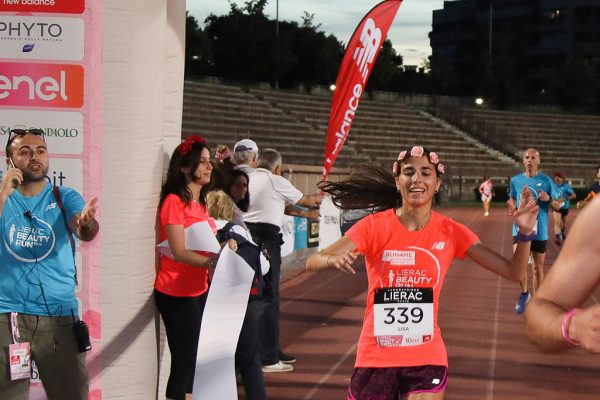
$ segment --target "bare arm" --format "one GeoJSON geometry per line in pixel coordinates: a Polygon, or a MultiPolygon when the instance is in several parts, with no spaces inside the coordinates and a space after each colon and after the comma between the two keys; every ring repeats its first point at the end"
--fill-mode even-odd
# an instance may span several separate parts
{"type": "MultiPolygon", "coordinates": [[[[520,281],[526,271],[527,263],[530,251],[530,241],[524,242],[519,241],[512,259],[507,259],[478,242],[467,251],[467,256],[485,268],[506,278],[513,281],[520,281]]],[[[539,207],[536,205],[528,188],[526,186],[521,194],[520,202],[521,206],[515,214],[516,222],[519,227],[519,233],[527,236],[531,234],[536,223],[539,207]]]]}
{"type": "MultiPolygon", "coordinates": [[[[558,258],[543,282],[534,298],[529,304],[526,311],[527,331],[529,338],[544,351],[558,351],[568,348],[562,334],[562,322],[565,312],[575,307],[580,307],[600,284],[600,243],[597,239],[600,235],[600,226],[597,222],[600,218],[600,200],[595,199],[577,218],[558,258]]],[[[600,353],[600,304],[582,310],[573,316],[567,328],[568,335],[590,352],[600,353]]]]}
{"type": "Polygon", "coordinates": [[[210,258],[199,254],[194,251],[185,249],[185,242],[184,229],[183,225],[166,225],[165,228],[169,247],[173,255],[173,259],[178,262],[195,267],[204,268],[208,268],[210,263],[210,258]]]}
{"type": "Polygon", "coordinates": [[[306,266],[306,270],[320,270],[330,268],[334,268],[348,274],[355,274],[355,271],[352,266],[357,258],[356,247],[354,243],[349,238],[344,236],[326,248],[317,253],[314,254],[307,259],[306,266]]]}
{"type": "Polygon", "coordinates": [[[319,207],[322,201],[322,197],[318,194],[312,194],[308,195],[303,195],[303,197],[295,203],[298,205],[310,208],[314,208],[319,207]]]}
{"type": "Polygon", "coordinates": [[[302,209],[296,206],[291,204],[286,204],[284,212],[285,214],[291,216],[296,216],[306,218],[313,221],[317,221],[320,217],[320,213],[318,208],[308,209],[302,209]]]}

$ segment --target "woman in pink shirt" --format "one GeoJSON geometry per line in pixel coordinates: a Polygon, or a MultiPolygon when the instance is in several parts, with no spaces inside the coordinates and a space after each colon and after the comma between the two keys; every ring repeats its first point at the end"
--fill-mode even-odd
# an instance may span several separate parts
{"type": "Polygon", "coordinates": [[[162,187],[159,205],[160,209],[158,225],[159,242],[167,240],[173,256],[160,255],[160,264],[155,281],[154,290],[155,301],[164,323],[171,356],[171,368],[166,390],[166,399],[184,400],[186,393],[192,393],[196,356],[200,326],[208,289],[208,269],[210,262],[210,254],[185,249],[184,229],[195,223],[207,221],[215,234],[217,225],[207,212],[206,203],[206,189],[211,177],[212,167],[210,160],[210,152],[203,138],[197,135],[191,135],[173,151],[166,179],[162,187]]]}
{"type": "Polygon", "coordinates": [[[531,237],[537,214],[537,207],[527,189],[523,192],[519,211],[515,218],[520,228],[519,243],[512,259],[508,260],[481,244],[478,238],[469,228],[432,210],[432,201],[441,184],[444,167],[439,161],[438,155],[419,146],[414,146],[400,153],[392,168],[393,175],[381,168],[367,167],[356,173],[346,182],[322,182],[320,189],[332,195],[333,203],[345,209],[374,208],[377,212],[360,220],[338,241],[308,259],[306,266],[309,270],[332,268],[354,275],[353,263],[359,253],[365,256],[368,279],[367,307],[358,346],[354,372],[348,392],[348,400],[374,399],[382,400],[413,399],[442,399],[447,382],[447,355],[438,324],[437,314],[440,294],[445,275],[453,259],[467,256],[485,268],[506,278],[518,282],[526,269],[531,237]]]}
{"type": "Polygon", "coordinates": [[[485,180],[479,187],[479,191],[481,195],[481,200],[483,204],[484,212],[485,217],[489,216],[490,204],[494,194],[493,191],[493,186],[492,179],[490,178],[485,180]]]}

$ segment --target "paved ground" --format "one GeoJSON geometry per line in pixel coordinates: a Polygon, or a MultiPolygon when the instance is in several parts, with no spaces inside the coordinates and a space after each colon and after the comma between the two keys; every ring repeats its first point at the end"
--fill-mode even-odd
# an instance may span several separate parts
{"type": "MultiPolygon", "coordinates": [[[[600,399],[600,359],[577,350],[555,355],[543,354],[529,342],[524,333],[524,319],[512,310],[519,292],[518,285],[500,278],[469,261],[455,261],[449,272],[442,295],[439,314],[440,323],[449,354],[449,384],[445,399],[545,399],[600,399]]],[[[283,350],[298,357],[293,373],[266,374],[267,395],[270,400],[323,400],[344,399],[354,363],[356,343],[361,327],[367,285],[364,269],[360,267],[357,276],[346,276],[333,271],[310,273],[297,268],[291,268],[282,284],[281,315],[281,338],[283,350]]],[[[483,243],[507,255],[511,254],[510,222],[503,209],[494,209],[491,217],[484,219],[480,209],[442,209],[441,212],[466,224],[478,234],[483,243]]],[[[557,255],[557,247],[549,242],[547,265],[551,265],[557,255]]],[[[598,302],[600,291],[589,301],[598,302]]]]}

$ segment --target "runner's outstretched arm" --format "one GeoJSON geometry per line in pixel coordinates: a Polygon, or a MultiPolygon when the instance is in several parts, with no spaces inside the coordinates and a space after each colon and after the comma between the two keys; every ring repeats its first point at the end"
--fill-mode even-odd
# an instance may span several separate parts
{"type": "Polygon", "coordinates": [[[558,351],[566,349],[570,346],[568,340],[577,343],[590,352],[600,353],[600,305],[595,305],[579,311],[571,311],[583,304],[600,284],[600,223],[600,199],[595,199],[578,216],[562,249],[554,265],[541,285],[536,295],[526,309],[527,333],[530,339],[544,351],[558,351]]]}

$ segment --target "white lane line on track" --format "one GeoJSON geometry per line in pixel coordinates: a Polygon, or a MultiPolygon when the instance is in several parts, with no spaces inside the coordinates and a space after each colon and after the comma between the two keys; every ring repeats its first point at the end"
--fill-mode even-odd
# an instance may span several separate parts
{"type": "MultiPolygon", "coordinates": [[[[502,277],[498,276],[496,286],[496,293],[494,313],[494,318],[492,340],[489,359],[488,380],[486,387],[486,400],[492,400],[494,397],[495,375],[496,366],[497,344],[498,340],[500,299],[502,284],[502,277]]],[[[506,243],[506,235],[502,233],[501,248],[503,250],[506,243]]],[[[506,231],[507,216],[505,215],[503,219],[503,227],[502,232],[506,231]]]]}
{"type": "Polygon", "coordinates": [[[346,360],[349,356],[354,354],[357,347],[357,343],[356,343],[348,349],[345,353],[327,372],[311,390],[303,398],[303,400],[311,400],[316,393],[321,387],[335,372],[346,360]]]}

